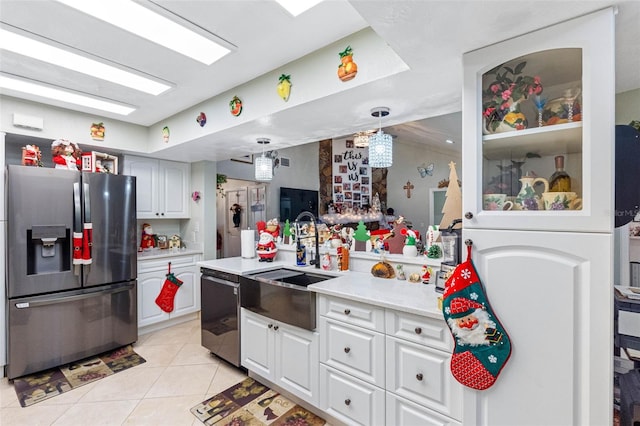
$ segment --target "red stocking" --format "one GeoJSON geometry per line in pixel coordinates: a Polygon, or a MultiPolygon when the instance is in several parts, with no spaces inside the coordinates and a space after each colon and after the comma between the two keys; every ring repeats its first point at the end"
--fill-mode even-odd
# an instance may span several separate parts
{"type": "Polygon", "coordinates": [[[172,273],[168,273],[167,278],[164,283],[160,293],[156,299],[155,302],[162,310],[168,313],[172,312],[174,308],[174,301],[175,295],[177,291],[183,283],[182,281],[175,277],[172,273]]]}

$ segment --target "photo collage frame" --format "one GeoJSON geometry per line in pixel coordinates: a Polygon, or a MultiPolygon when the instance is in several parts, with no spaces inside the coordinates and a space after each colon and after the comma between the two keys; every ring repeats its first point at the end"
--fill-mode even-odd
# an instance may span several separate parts
{"type": "Polygon", "coordinates": [[[343,140],[333,141],[332,194],[332,198],[334,205],[340,209],[359,209],[365,206],[370,206],[371,202],[371,168],[369,167],[368,148],[361,148],[355,147],[353,140],[343,140]]]}

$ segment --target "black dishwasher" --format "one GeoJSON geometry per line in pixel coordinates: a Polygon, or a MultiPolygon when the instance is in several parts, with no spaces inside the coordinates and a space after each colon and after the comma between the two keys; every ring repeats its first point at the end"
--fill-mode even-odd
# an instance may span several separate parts
{"type": "Polygon", "coordinates": [[[238,275],[201,267],[201,344],[215,355],[240,368],[240,287],[238,275]]]}

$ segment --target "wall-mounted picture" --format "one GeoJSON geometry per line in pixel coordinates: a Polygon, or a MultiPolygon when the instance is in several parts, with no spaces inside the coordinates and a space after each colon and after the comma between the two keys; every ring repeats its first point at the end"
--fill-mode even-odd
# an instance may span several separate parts
{"type": "Polygon", "coordinates": [[[343,173],[344,174],[348,173],[347,166],[348,165],[340,165],[339,168],[339,173],[343,173]]]}
{"type": "Polygon", "coordinates": [[[344,183],[343,186],[344,191],[350,191],[351,189],[351,183],[344,183]]]}
{"type": "Polygon", "coordinates": [[[335,185],[334,188],[334,193],[341,193],[342,191],[342,186],[340,185],[335,185]]]}
{"type": "Polygon", "coordinates": [[[368,167],[360,167],[359,169],[359,173],[362,177],[363,176],[368,174],[368,167]]]}
{"type": "Polygon", "coordinates": [[[334,183],[342,183],[342,176],[338,175],[336,176],[334,176],[334,183]]]}
{"type": "Polygon", "coordinates": [[[235,157],[231,158],[231,161],[242,162],[242,163],[253,164],[253,155],[251,154],[249,155],[242,156],[238,157],[235,157]]]}
{"type": "Polygon", "coordinates": [[[337,163],[341,163],[342,161],[342,155],[336,155],[338,154],[334,155],[334,162],[337,163]]]}
{"type": "Polygon", "coordinates": [[[344,194],[345,200],[349,200],[352,199],[352,192],[345,192],[344,194]]]}
{"type": "Polygon", "coordinates": [[[370,183],[369,177],[362,177],[361,180],[361,184],[364,185],[369,185],[370,183]]]}
{"type": "Polygon", "coordinates": [[[361,187],[361,184],[358,182],[354,183],[353,183],[352,187],[353,191],[360,191],[361,187]]]}

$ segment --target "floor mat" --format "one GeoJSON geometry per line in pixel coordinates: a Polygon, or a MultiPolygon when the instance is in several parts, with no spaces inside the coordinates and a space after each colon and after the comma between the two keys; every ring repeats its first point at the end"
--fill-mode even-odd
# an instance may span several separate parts
{"type": "Polygon", "coordinates": [[[85,359],[59,367],[14,379],[13,384],[19,401],[22,406],[26,407],[92,382],[146,362],[144,358],[140,357],[130,345],[124,347],[93,357],[85,359]]]}
{"type": "Polygon", "coordinates": [[[247,378],[243,381],[193,407],[190,412],[206,425],[244,425],[258,426],[262,425],[281,426],[287,425],[306,426],[320,426],[326,424],[325,420],[296,404],[273,390],[251,378],[247,378]]]}

